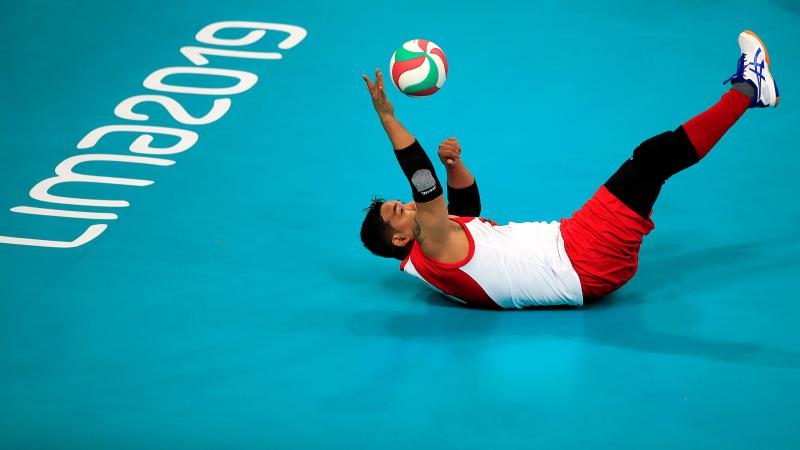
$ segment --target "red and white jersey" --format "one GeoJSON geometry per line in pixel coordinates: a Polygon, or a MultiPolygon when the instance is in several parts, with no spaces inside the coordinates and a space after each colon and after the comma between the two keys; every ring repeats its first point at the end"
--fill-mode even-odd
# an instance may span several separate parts
{"type": "Polygon", "coordinates": [[[481,307],[499,309],[508,309],[550,305],[583,305],[583,297],[579,279],[566,253],[559,222],[538,222],[510,223],[500,226],[490,220],[470,217],[450,217],[462,226],[469,240],[469,252],[464,260],[456,263],[442,263],[424,255],[418,242],[414,242],[411,252],[401,265],[401,270],[419,278],[438,291],[459,302],[481,307]]]}

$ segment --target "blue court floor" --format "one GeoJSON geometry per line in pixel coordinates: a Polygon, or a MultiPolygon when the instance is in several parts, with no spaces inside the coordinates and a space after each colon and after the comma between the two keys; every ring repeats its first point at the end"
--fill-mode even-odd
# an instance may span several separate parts
{"type": "Polygon", "coordinates": [[[745,1],[376,2],[372,1],[0,1],[0,154],[0,449],[20,449],[772,449],[800,449],[797,426],[800,403],[800,297],[796,288],[800,271],[797,132],[800,121],[800,4],[793,0],[745,1]],[[409,200],[410,193],[359,76],[387,66],[392,51],[406,40],[425,37],[444,48],[451,71],[442,91],[427,99],[410,99],[390,90],[398,116],[433,155],[440,140],[456,135],[464,146],[463,158],[480,183],[485,216],[499,222],[561,219],[580,207],[644,138],[675,128],[719,99],[739,57],[736,37],[744,28],[756,31],[767,44],[783,99],[777,110],[750,110],[701,164],[669,180],[654,211],[657,228],[645,241],[638,275],[618,293],[583,309],[490,312],[458,308],[399,271],[397,262],[373,257],[361,246],[357,231],[372,195],[409,200]]]}

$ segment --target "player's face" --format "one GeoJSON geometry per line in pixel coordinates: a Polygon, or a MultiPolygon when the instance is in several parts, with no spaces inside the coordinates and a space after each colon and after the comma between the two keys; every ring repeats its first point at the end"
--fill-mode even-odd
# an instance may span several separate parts
{"type": "Polygon", "coordinates": [[[413,231],[414,219],[416,212],[416,206],[415,202],[403,203],[397,200],[385,201],[381,208],[381,215],[385,222],[391,226],[403,236],[413,240],[413,231]]]}

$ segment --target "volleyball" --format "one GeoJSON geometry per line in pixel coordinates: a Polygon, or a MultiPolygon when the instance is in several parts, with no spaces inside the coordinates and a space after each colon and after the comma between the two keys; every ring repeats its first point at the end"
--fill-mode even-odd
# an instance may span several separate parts
{"type": "Polygon", "coordinates": [[[390,71],[392,82],[400,91],[409,96],[415,97],[430,96],[439,90],[445,82],[448,71],[448,63],[444,53],[441,48],[431,41],[420,39],[415,39],[405,43],[393,53],[390,62],[390,71]]]}

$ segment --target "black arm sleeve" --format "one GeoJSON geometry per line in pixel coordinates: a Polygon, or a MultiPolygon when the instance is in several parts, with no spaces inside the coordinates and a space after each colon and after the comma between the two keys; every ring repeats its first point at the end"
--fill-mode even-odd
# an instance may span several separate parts
{"type": "Polygon", "coordinates": [[[468,217],[479,217],[481,209],[480,195],[478,189],[477,182],[465,188],[459,189],[451,188],[449,185],[447,188],[449,204],[448,205],[448,212],[452,215],[468,217]]]}
{"type": "Polygon", "coordinates": [[[419,203],[429,202],[437,198],[443,194],[443,190],[437,177],[432,163],[417,140],[412,145],[404,149],[395,151],[395,155],[401,167],[411,186],[414,200],[419,203]]]}

